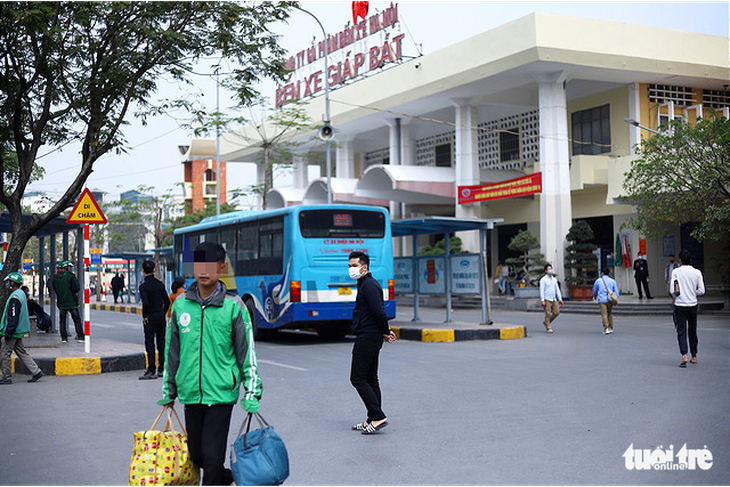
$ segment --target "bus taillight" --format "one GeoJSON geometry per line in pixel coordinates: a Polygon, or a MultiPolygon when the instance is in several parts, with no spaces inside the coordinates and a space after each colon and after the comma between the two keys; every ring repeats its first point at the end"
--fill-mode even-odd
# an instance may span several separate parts
{"type": "Polygon", "coordinates": [[[301,281],[290,281],[290,302],[301,302],[301,281]]]}
{"type": "Polygon", "coordinates": [[[388,282],[388,286],[389,300],[393,300],[395,299],[394,286],[394,281],[393,279],[389,279],[388,282]]]}

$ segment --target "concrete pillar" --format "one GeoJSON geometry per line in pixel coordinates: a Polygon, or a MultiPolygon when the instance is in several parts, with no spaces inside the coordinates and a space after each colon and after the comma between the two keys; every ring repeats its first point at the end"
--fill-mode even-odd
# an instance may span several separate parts
{"type": "Polygon", "coordinates": [[[336,151],[336,167],[335,174],[337,178],[355,178],[354,144],[353,139],[338,137],[336,151]]]}
{"type": "MultiPolygon", "coordinates": [[[[637,83],[633,83],[629,85],[629,95],[628,99],[629,109],[629,118],[638,121],[641,125],[641,100],[639,84],[637,83]]],[[[641,128],[632,125],[626,124],[629,129],[630,140],[629,138],[630,146],[629,154],[637,153],[635,149],[636,144],[639,144],[641,140],[641,128]]]]}
{"type": "MultiPolygon", "coordinates": [[[[477,108],[461,99],[452,99],[455,106],[455,178],[457,186],[480,185],[478,151],[477,108]]],[[[481,203],[460,205],[457,198],[455,202],[455,217],[460,218],[481,218],[481,203]]],[[[479,234],[476,230],[467,232],[459,232],[458,236],[462,241],[463,249],[473,253],[479,252],[480,247],[479,234]]]]}
{"type": "Polygon", "coordinates": [[[534,79],[538,82],[540,137],[540,169],[542,173],[542,192],[540,196],[540,234],[541,250],[547,261],[551,263],[561,282],[565,279],[564,261],[567,233],[572,224],[572,214],[569,169],[569,149],[566,95],[565,90],[566,72],[561,72],[534,75],[534,79]]]}
{"type": "MultiPolygon", "coordinates": [[[[389,127],[389,159],[390,165],[402,165],[403,157],[403,120],[400,118],[385,120],[389,127]]],[[[405,217],[404,204],[397,201],[391,201],[389,208],[392,220],[399,220],[405,217]]],[[[404,256],[406,251],[406,245],[405,238],[393,238],[394,256],[404,256]]]]}
{"type": "Polygon", "coordinates": [[[308,159],[306,155],[300,154],[294,154],[292,159],[293,175],[293,187],[296,189],[306,189],[308,182],[308,159]]]}

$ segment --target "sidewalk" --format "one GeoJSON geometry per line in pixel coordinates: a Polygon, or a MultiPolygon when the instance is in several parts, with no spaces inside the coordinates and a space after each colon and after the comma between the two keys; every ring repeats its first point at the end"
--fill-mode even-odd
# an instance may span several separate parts
{"type": "MultiPolygon", "coordinates": [[[[143,346],[119,341],[92,337],[92,353],[87,355],[83,343],[72,340],[64,344],[59,343],[57,334],[38,333],[24,339],[24,343],[30,354],[46,375],[64,375],[95,374],[118,371],[141,370],[146,368],[146,355],[143,346]]],[[[400,305],[395,318],[390,324],[398,339],[429,342],[449,342],[469,340],[499,340],[523,338],[527,336],[526,326],[518,324],[496,323],[485,327],[474,322],[474,310],[454,310],[451,323],[444,323],[445,313],[443,309],[421,308],[420,313],[421,322],[412,322],[413,308],[400,305]]],[[[141,315],[141,305],[91,302],[91,309],[141,315]]],[[[27,369],[13,354],[13,373],[22,374],[30,374],[27,369]]]]}

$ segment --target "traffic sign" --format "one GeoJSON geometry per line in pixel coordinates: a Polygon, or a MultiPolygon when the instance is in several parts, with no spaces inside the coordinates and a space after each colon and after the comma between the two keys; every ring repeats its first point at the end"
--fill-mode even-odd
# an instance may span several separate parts
{"type": "Polygon", "coordinates": [[[107,223],[107,219],[92,195],[87,187],[82,194],[71,212],[65,221],[70,224],[96,224],[107,223]]]}

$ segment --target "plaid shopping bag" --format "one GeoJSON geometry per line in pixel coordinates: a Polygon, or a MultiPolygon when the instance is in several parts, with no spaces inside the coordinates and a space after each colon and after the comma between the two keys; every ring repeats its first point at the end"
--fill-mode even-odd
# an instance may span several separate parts
{"type": "Polygon", "coordinates": [[[187,442],[187,434],[174,408],[170,407],[167,411],[168,420],[163,431],[154,429],[165,411],[162,410],[148,430],[134,432],[134,446],[129,469],[129,486],[166,485],[199,485],[200,477],[199,469],[190,458],[187,442]],[[174,414],[182,432],[174,430],[172,414],[174,414]]]}

